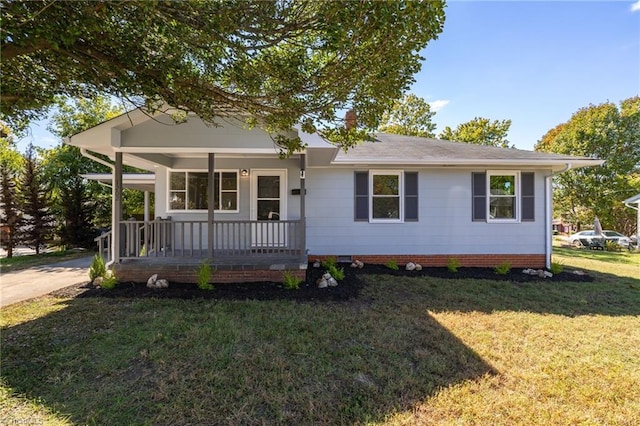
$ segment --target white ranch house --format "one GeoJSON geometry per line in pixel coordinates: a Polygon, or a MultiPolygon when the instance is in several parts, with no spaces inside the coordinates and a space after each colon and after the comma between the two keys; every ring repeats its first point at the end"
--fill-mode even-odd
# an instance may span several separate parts
{"type": "Polygon", "coordinates": [[[185,123],[176,126],[167,114],[150,117],[138,109],[68,138],[67,143],[80,147],[85,156],[109,165],[114,173],[92,178],[113,180],[113,229],[99,245],[109,247],[109,258],[121,280],[145,280],[151,273],[161,271],[165,277],[179,281],[193,281],[195,267],[207,258],[217,267],[216,281],[279,280],[284,269],[303,275],[308,261],[333,255],[344,261],[355,259],[374,263],[414,261],[426,266],[441,266],[454,257],[464,266],[495,266],[508,260],[512,266],[542,267],[551,263],[551,185],[553,176],[569,169],[601,165],[602,161],[588,158],[482,146],[431,139],[376,133],[374,142],[365,142],[346,152],[317,135],[291,129],[291,136],[300,136],[307,148],[281,161],[271,136],[259,128],[249,130],[231,119],[221,120],[220,127],[209,127],[194,115],[185,123]],[[144,190],[156,197],[153,218],[146,212],[144,220],[128,220],[121,215],[121,194],[123,185],[144,190]],[[152,175],[122,175],[123,163],[148,170],[152,175]],[[96,157],[95,152],[109,157],[110,163],[96,157]]]}

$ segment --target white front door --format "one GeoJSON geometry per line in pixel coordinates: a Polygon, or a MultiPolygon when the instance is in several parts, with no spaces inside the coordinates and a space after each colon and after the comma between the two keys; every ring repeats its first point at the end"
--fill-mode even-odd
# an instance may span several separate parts
{"type": "Polygon", "coordinates": [[[286,245],[286,224],[279,222],[286,220],[286,170],[252,169],[251,174],[251,221],[258,221],[252,225],[252,246],[257,247],[282,247],[286,245]]]}

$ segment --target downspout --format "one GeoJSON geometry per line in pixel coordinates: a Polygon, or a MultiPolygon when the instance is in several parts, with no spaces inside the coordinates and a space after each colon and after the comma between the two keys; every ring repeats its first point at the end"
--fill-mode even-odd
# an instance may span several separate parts
{"type": "MultiPolygon", "coordinates": [[[[89,153],[86,148],[80,148],[81,155],[103,165],[107,166],[111,170],[112,178],[112,183],[111,187],[112,193],[112,216],[111,220],[112,226],[112,236],[113,234],[113,229],[117,221],[115,209],[116,188],[115,179],[115,165],[108,162],[89,153]]],[[[105,265],[108,267],[115,263],[116,255],[116,246],[115,242],[112,242],[111,246],[111,260],[105,265]]],[[[65,144],[69,142],[70,138],[66,138],[65,144]]]]}
{"type": "Polygon", "coordinates": [[[549,270],[551,266],[552,246],[552,182],[554,177],[571,169],[572,165],[568,162],[563,169],[545,176],[545,267],[549,270]]]}

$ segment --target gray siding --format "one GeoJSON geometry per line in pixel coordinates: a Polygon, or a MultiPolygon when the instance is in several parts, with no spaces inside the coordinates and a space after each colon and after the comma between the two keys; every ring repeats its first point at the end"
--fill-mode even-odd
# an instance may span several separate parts
{"type": "Polygon", "coordinates": [[[419,221],[400,223],[371,223],[354,221],[354,169],[327,168],[307,170],[307,246],[310,253],[319,255],[328,254],[453,254],[540,254],[544,252],[544,182],[543,171],[537,171],[535,178],[535,221],[516,223],[497,223],[475,222],[471,221],[471,171],[483,171],[476,169],[461,170],[443,169],[410,169],[419,171],[419,221]]]}

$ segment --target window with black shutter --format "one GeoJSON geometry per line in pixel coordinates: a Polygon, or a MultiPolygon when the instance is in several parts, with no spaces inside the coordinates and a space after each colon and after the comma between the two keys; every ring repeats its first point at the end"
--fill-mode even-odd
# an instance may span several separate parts
{"type": "Polygon", "coordinates": [[[472,221],[486,221],[486,173],[482,172],[474,172],[472,175],[472,221]]]}
{"type": "Polygon", "coordinates": [[[369,221],[369,197],[368,190],[369,186],[368,179],[369,171],[356,171],[354,184],[355,188],[354,213],[354,221],[369,221]]]}

